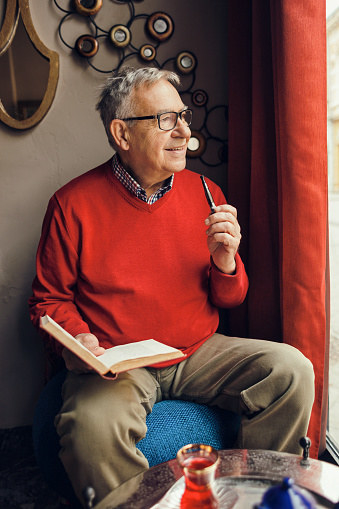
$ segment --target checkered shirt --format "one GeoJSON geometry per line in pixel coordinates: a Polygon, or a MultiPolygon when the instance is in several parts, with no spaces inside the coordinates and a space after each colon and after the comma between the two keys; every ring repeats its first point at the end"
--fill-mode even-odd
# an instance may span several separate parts
{"type": "Polygon", "coordinates": [[[154,193],[148,198],[146,192],[134,178],[126,171],[121,162],[118,154],[114,154],[112,161],[112,166],[113,172],[117,178],[125,187],[129,191],[134,195],[143,201],[149,204],[153,204],[162,197],[169,191],[172,189],[174,174],[170,177],[164,181],[163,185],[154,193]]]}

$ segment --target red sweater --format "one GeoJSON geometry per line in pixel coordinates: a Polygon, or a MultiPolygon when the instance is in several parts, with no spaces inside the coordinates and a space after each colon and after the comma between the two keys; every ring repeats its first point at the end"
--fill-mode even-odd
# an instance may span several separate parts
{"type": "MultiPolygon", "coordinates": [[[[204,221],[209,212],[199,175],[186,169],[175,175],[172,190],[151,205],[135,197],[116,179],[108,162],[73,180],[58,191],[50,200],[44,221],[37,256],[37,274],[33,284],[33,294],[29,302],[32,322],[38,327],[40,315],[48,314],[74,336],[80,333],[91,332],[97,336],[102,347],[107,347],[144,339],[153,338],[180,349],[190,356],[218,327],[218,307],[234,307],[244,300],[249,284],[240,256],[236,257],[236,275],[224,275],[211,263],[206,238],[204,221]]],[[[226,202],[219,187],[208,180],[216,205],[226,202]]]]}

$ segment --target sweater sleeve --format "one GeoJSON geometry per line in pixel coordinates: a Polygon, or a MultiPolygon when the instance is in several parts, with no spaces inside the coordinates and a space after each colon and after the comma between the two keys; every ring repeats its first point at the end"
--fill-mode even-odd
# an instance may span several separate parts
{"type": "MultiPolygon", "coordinates": [[[[36,260],[36,276],[33,282],[33,293],[29,300],[30,316],[34,325],[38,328],[40,317],[48,314],[71,334],[75,335],[80,333],[89,332],[89,327],[82,319],[74,302],[78,273],[78,248],[79,240],[70,237],[63,212],[55,195],[50,200],[44,220],[36,260]]],[[[48,341],[47,349],[58,354],[61,354],[62,347],[51,338],[43,334],[43,338],[48,341]]]]}
{"type": "Polygon", "coordinates": [[[229,308],[238,306],[243,302],[246,296],[248,288],[248,278],[242,261],[239,254],[237,253],[235,258],[236,264],[236,270],[235,274],[230,275],[222,273],[215,265],[211,258],[210,285],[210,299],[216,307],[223,308],[229,308]]]}

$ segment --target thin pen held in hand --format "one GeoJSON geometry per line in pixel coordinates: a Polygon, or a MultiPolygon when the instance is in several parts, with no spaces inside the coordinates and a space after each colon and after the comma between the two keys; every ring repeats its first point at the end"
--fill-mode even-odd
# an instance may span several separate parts
{"type": "Polygon", "coordinates": [[[210,207],[211,213],[214,214],[216,210],[216,206],[214,202],[213,198],[207,184],[203,175],[200,175],[201,180],[203,185],[206,198],[208,203],[210,207]]]}

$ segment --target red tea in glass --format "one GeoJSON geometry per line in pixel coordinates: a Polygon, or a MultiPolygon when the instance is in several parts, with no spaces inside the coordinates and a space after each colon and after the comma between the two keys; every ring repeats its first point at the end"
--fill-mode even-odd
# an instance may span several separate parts
{"type": "Polygon", "coordinates": [[[216,450],[210,446],[203,444],[190,444],[180,449],[177,455],[177,459],[183,471],[185,478],[185,490],[181,500],[180,508],[185,509],[216,509],[219,507],[217,498],[213,490],[213,485],[216,469],[218,462],[218,454],[216,450]]]}

